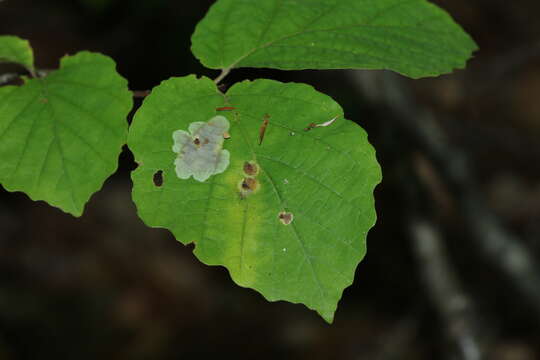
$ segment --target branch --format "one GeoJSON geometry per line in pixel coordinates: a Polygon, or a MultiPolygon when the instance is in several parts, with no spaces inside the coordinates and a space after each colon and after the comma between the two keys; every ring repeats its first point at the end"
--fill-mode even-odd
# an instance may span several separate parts
{"type": "Polygon", "coordinates": [[[462,289],[450,264],[439,232],[434,225],[421,218],[413,218],[410,222],[410,233],[412,238],[414,251],[429,295],[439,314],[447,326],[446,331],[451,342],[459,350],[459,359],[470,360],[478,360],[482,358],[480,343],[476,333],[478,327],[474,318],[470,299],[462,289]]]}
{"type": "Polygon", "coordinates": [[[217,86],[230,72],[232,68],[230,67],[222,69],[222,70],[220,74],[214,81],[214,82],[217,86]]]}

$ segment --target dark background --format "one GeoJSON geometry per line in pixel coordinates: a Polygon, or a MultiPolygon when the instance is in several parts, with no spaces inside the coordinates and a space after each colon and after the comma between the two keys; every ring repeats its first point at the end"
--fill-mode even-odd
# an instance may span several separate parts
{"type": "MultiPolygon", "coordinates": [[[[79,220],[41,202],[32,202],[23,194],[0,191],[0,359],[194,359],[218,356],[252,359],[475,359],[461,341],[466,338],[476,343],[486,359],[505,360],[540,359],[540,305],[535,271],[521,272],[525,264],[538,261],[540,249],[540,147],[537,142],[540,131],[540,2],[531,0],[513,2],[502,0],[436,0],[474,37],[480,48],[466,69],[436,78],[411,81],[378,72],[328,71],[289,72],[249,69],[234,70],[224,81],[228,85],[246,78],[268,77],[283,81],[305,82],[328,94],[343,106],[346,116],[366,128],[379,156],[384,178],[375,193],[379,221],[368,235],[368,255],[358,268],[354,284],[345,291],[332,326],[304,307],[283,302],[268,303],[257,292],[234,285],[224,268],[203,266],[192,254],[192,247],[179,244],[167,231],[148,228],[138,219],[130,195],[129,172],[136,167],[128,150],[122,152],[119,169],[92,198],[79,220]],[[418,250],[420,221],[434,231],[427,240],[444,245],[444,253],[423,258],[418,250]],[[437,287],[455,284],[442,292],[458,290],[468,305],[455,311],[437,287]],[[485,249],[496,229],[508,246],[497,252],[485,249]],[[505,269],[500,260],[517,248],[524,249],[528,259],[518,258],[505,269]],[[440,278],[430,281],[430,263],[449,263],[440,278]],[[466,161],[467,168],[455,170],[454,162],[466,161]],[[398,92],[398,98],[388,98],[388,86],[398,92]],[[424,129],[433,143],[425,144],[424,129]],[[430,132],[428,124],[436,125],[436,133],[430,132]]],[[[215,78],[219,72],[203,68],[190,52],[190,37],[196,23],[203,17],[212,1],[28,0],[5,0],[0,3],[0,34],[18,35],[31,41],[39,69],[56,69],[60,57],[83,49],[105,53],[116,60],[120,74],[128,79],[132,90],[149,90],[166,78],[194,73],[215,78]]]]}

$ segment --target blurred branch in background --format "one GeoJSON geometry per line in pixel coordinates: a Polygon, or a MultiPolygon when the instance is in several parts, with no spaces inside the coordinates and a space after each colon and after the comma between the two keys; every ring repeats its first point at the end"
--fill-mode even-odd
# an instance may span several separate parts
{"type": "Polygon", "coordinates": [[[412,252],[414,257],[429,300],[442,322],[446,345],[444,355],[445,359],[477,360],[484,359],[489,332],[486,327],[482,328],[478,321],[477,306],[472,297],[465,290],[444,242],[443,232],[436,223],[435,219],[439,217],[440,211],[437,207],[437,202],[433,198],[433,190],[423,182],[426,173],[422,155],[415,149],[413,144],[405,145],[408,151],[400,153],[405,159],[405,165],[399,168],[401,179],[408,179],[403,186],[403,197],[404,227],[410,236],[412,252]]]}
{"type": "Polygon", "coordinates": [[[534,312],[534,316],[540,320],[540,266],[525,246],[523,241],[501,225],[500,221],[481,199],[481,191],[474,181],[466,155],[458,149],[452,147],[436,123],[434,114],[430,110],[415,103],[405,83],[398,75],[388,72],[355,72],[353,79],[355,85],[369,101],[376,105],[390,109],[395,125],[417,149],[421,151],[431,163],[452,194],[454,201],[470,231],[474,242],[481,254],[503,273],[511,287],[515,288],[534,312]]]}
{"type": "Polygon", "coordinates": [[[478,334],[478,329],[472,307],[472,300],[464,292],[448,259],[447,253],[440,233],[433,224],[424,219],[415,217],[410,219],[409,224],[413,247],[430,298],[440,316],[444,321],[448,338],[457,351],[457,359],[472,360],[478,360],[483,358],[478,334]]]}

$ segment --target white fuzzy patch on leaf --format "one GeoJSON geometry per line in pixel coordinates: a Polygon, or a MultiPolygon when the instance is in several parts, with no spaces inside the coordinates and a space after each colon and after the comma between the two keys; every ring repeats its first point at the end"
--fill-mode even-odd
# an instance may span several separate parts
{"type": "Polygon", "coordinates": [[[222,148],[224,140],[224,133],[228,132],[230,126],[229,121],[223,116],[219,115],[212,118],[207,122],[194,122],[190,124],[188,128],[189,132],[182,130],[175,130],[172,135],[174,143],[172,150],[178,155],[174,162],[177,176],[182,179],[189,179],[192,175],[195,180],[202,182],[208,179],[210,176],[224,172],[229,165],[230,155],[229,151],[222,148]]]}

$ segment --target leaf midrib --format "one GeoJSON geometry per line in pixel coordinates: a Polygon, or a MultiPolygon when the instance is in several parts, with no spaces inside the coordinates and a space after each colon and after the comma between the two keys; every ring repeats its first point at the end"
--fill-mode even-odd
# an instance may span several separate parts
{"type": "MultiPolygon", "coordinates": [[[[300,236],[293,220],[290,225],[297,240],[302,249],[304,256],[308,261],[314,279],[317,285],[321,298],[322,299],[326,298],[326,293],[316,273],[311,257],[308,253],[303,240],[300,236]]],[[[261,167],[260,172],[265,175],[272,187],[272,189],[278,201],[284,208],[283,210],[290,210],[286,206],[286,202],[282,198],[272,177],[267,173],[265,169],[261,167]]],[[[239,121],[234,122],[239,127],[242,138],[247,146],[254,161],[257,157],[257,154],[251,145],[239,121]]],[[[247,215],[244,212],[244,219],[247,215]]],[[[243,244],[243,238],[242,241],[243,244]]]]}

